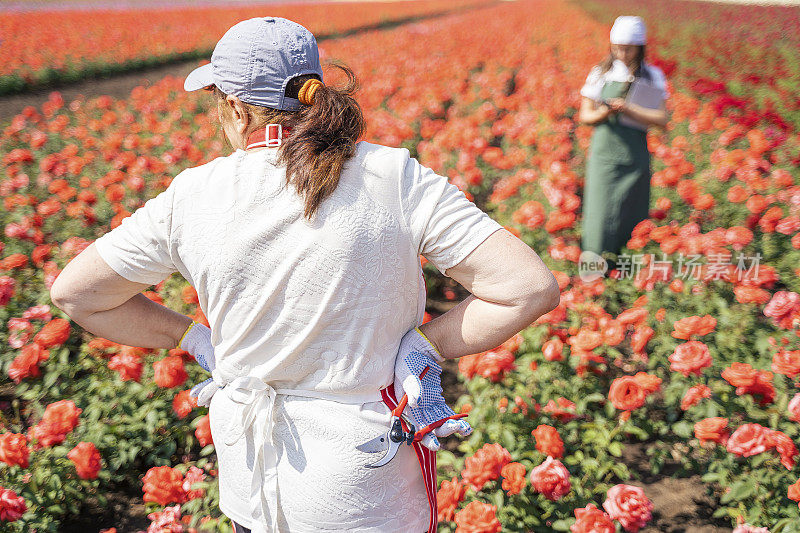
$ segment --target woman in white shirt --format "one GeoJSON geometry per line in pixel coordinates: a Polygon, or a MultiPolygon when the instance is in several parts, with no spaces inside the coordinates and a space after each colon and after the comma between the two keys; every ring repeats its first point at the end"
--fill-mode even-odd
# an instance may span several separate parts
{"type": "Polygon", "coordinates": [[[220,507],[239,531],[368,532],[437,530],[435,438],[472,431],[464,420],[449,420],[422,441],[402,447],[385,467],[366,468],[381,457],[355,448],[389,431],[390,411],[407,391],[410,403],[404,412],[419,428],[455,415],[442,399],[439,361],[492,349],[556,306],[560,295],[555,280],[536,253],[475,206],[447,179],[420,165],[407,151],[358,141],[365,125],[350,84],[342,90],[324,85],[316,42],[308,30],[286,19],[264,17],[239,22],[217,43],[210,63],[190,73],[184,88],[213,90],[224,133],[234,153],[180,173],[166,189],[85,250],[64,269],[50,291],[54,303],[90,332],[127,345],[157,348],[179,347],[190,352],[213,377],[192,390],[201,405],[209,404],[211,428],[219,464],[220,507]],[[421,326],[426,294],[418,255],[467,288],[472,295],[445,314],[421,326]],[[155,303],[138,293],[177,271],[195,288],[210,328],[155,303]],[[426,365],[430,369],[422,381],[417,377],[426,365]]]}
{"type": "Polygon", "coordinates": [[[648,126],[665,127],[667,122],[665,103],[667,97],[666,82],[663,71],[645,61],[646,30],[641,17],[621,16],[616,19],[610,34],[611,47],[609,55],[591,70],[581,91],[582,99],[579,117],[581,122],[595,126],[588,155],[583,200],[582,249],[600,254],[606,251],[616,255],[628,240],[635,225],[648,217],[651,173],[646,133],[648,126]],[[651,102],[660,98],[660,105],[648,107],[626,98],[636,85],[651,102]]]}

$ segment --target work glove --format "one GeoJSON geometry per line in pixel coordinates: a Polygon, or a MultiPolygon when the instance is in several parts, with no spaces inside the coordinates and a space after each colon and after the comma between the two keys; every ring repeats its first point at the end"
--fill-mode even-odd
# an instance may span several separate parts
{"type": "Polygon", "coordinates": [[[213,371],[215,367],[214,347],[211,342],[211,330],[203,324],[194,321],[187,329],[178,344],[178,348],[187,352],[193,356],[203,369],[209,372],[213,371]]]}
{"type": "MultiPolygon", "coordinates": [[[[211,372],[215,369],[216,365],[214,353],[214,348],[211,342],[211,330],[203,324],[193,321],[186,331],[178,344],[178,348],[188,352],[193,356],[204,370],[211,372]]],[[[190,396],[196,398],[198,405],[203,406],[208,406],[214,394],[219,388],[213,378],[209,378],[193,387],[190,391],[190,396]]]]}
{"type": "Polygon", "coordinates": [[[189,396],[196,398],[198,406],[208,407],[213,396],[220,388],[216,381],[212,378],[209,378],[194,386],[190,391],[189,396]]]}
{"type": "MultiPolygon", "coordinates": [[[[408,395],[408,403],[404,412],[415,423],[417,431],[428,425],[456,414],[447,404],[442,394],[441,379],[442,368],[439,363],[445,359],[418,328],[413,328],[402,337],[396,360],[394,386],[397,402],[401,401],[404,394],[408,395]],[[419,376],[427,365],[430,369],[420,381],[419,376]]],[[[436,451],[441,447],[437,437],[443,437],[456,433],[467,437],[472,431],[471,425],[462,419],[447,421],[426,435],[420,442],[429,449],[436,451]]]]}

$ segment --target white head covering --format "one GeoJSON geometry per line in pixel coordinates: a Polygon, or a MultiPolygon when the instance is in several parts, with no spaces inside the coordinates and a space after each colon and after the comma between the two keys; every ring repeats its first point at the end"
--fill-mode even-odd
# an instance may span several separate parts
{"type": "Polygon", "coordinates": [[[646,30],[644,22],[641,17],[635,16],[621,16],[616,18],[610,33],[610,40],[611,44],[628,45],[644,45],[646,42],[646,30]]]}

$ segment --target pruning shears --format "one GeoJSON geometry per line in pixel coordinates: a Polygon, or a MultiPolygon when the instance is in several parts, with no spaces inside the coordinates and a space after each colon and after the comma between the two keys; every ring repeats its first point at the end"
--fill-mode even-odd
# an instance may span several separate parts
{"type": "MultiPolygon", "coordinates": [[[[415,426],[403,413],[408,401],[407,392],[402,398],[399,404],[393,409],[388,432],[355,447],[360,451],[371,453],[385,451],[384,456],[374,464],[364,465],[369,468],[377,468],[385,465],[393,459],[402,444],[411,445],[420,440],[433,430],[439,427],[445,422],[452,419],[460,419],[466,417],[467,413],[453,415],[434,422],[417,431],[415,426]],[[403,421],[408,426],[408,431],[403,430],[403,421]]],[[[430,369],[427,365],[419,375],[420,381],[430,369]]]]}

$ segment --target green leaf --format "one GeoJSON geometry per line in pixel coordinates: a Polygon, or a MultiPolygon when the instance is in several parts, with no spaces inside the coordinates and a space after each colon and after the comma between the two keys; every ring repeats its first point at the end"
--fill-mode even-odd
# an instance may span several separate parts
{"type": "Polygon", "coordinates": [[[551,527],[555,531],[570,531],[570,526],[574,523],[574,519],[560,519],[553,522],[551,527]]]}
{"type": "Polygon", "coordinates": [[[622,455],[623,447],[621,443],[619,442],[613,442],[609,445],[608,450],[609,454],[610,454],[616,457],[621,457],[622,455]]]}
{"type": "Polygon", "coordinates": [[[691,438],[693,435],[694,428],[688,421],[682,420],[672,425],[672,429],[675,434],[680,437],[685,438],[691,438]]]}
{"type": "Polygon", "coordinates": [[[745,499],[750,497],[756,492],[756,484],[755,480],[751,478],[735,482],[730,488],[730,492],[724,493],[720,500],[723,503],[728,503],[732,501],[741,502],[745,499]]]}

